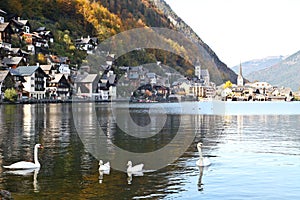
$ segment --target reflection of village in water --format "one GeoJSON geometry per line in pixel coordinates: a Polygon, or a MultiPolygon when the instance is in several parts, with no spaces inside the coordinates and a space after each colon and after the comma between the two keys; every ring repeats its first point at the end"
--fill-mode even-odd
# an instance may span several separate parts
{"type": "MultiPolygon", "coordinates": [[[[18,191],[26,194],[30,191],[44,194],[51,190],[63,194],[70,188],[77,188],[72,194],[86,196],[93,194],[105,195],[102,193],[113,195],[111,192],[119,189],[120,184],[124,187],[131,187],[144,186],[143,195],[159,193],[163,195],[180,189],[186,183],[186,179],[190,176],[195,177],[192,181],[192,190],[204,192],[211,189],[211,179],[215,173],[221,173],[218,166],[223,165],[230,167],[226,165],[226,159],[231,157],[232,145],[247,144],[247,147],[256,152],[259,148],[260,154],[270,152],[266,142],[278,143],[287,140],[293,140],[295,144],[291,143],[294,148],[299,141],[298,136],[292,131],[286,127],[296,128],[295,124],[299,117],[274,115],[275,116],[229,116],[207,115],[182,115],[181,120],[187,134],[192,134],[195,138],[187,150],[180,158],[164,168],[155,172],[145,173],[141,176],[136,176],[112,169],[109,174],[99,173],[97,159],[88,151],[90,147],[84,146],[83,141],[79,139],[76,127],[73,122],[71,104],[33,104],[25,105],[6,105],[0,107],[0,121],[2,125],[0,129],[0,141],[2,145],[2,151],[0,151],[0,164],[4,165],[20,160],[32,160],[32,147],[36,141],[41,141],[45,148],[39,153],[41,165],[39,172],[22,175],[11,174],[7,173],[1,168],[0,179],[2,183],[9,181],[11,185],[19,184],[18,191]],[[203,154],[210,157],[212,164],[207,170],[201,170],[195,165],[198,155],[195,144],[201,140],[205,145],[203,154]],[[256,124],[260,130],[248,128],[249,124],[256,124]],[[154,183],[158,185],[154,191],[150,188],[154,183]],[[288,131],[278,134],[277,128],[288,131]],[[280,137],[278,141],[273,139],[280,137]],[[107,187],[111,189],[102,190],[107,187]],[[268,137],[264,136],[268,132],[268,137]],[[91,190],[90,194],[87,190],[91,190]]],[[[129,150],[133,147],[137,150],[151,149],[167,143],[176,132],[172,131],[161,134],[155,139],[148,140],[153,146],[135,145],[129,136],[124,136],[117,127],[114,117],[115,113],[105,104],[96,104],[96,114],[92,114],[95,110],[92,104],[82,103],[85,107],[80,118],[81,123],[86,127],[85,133],[87,141],[95,142],[94,127],[97,121],[106,135],[108,153],[113,156],[115,152],[114,144],[129,150]]],[[[148,120],[148,112],[141,108],[132,110],[132,114],[140,123],[148,120]]],[[[275,152],[288,155],[290,150],[289,146],[278,149],[276,144],[271,150],[275,152]]],[[[174,122],[178,123],[178,117],[174,116],[167,126],[171,126],[174,122]]],[[[161,118],[153,114],[153,122],[157,121],[161,118]]],[[[156,123],[150,124],[156,127],[156,123]]],[[[123,195],[122,191],[117,195],[123,195]]]]}

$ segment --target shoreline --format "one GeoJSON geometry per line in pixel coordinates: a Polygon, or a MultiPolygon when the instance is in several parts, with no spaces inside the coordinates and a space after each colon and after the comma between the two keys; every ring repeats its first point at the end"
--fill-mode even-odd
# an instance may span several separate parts
{"type": "Polygon", "coordinates": [[[124,104],[126,103],[113,104],[116,108],[125,109],[129,108],[144,109],[151,109],[151,112],[155,113],[166,114],[173,114],[210,115],[300,115],[300,101],[293,101],[289,102],[283,101],[259,101],[255,102],[243,101],[237,101],[231,102],[214,100],[216,101],[185,102],[171,103],[140,103],[124,104]]]}
{"type": "Polygon", "coordinates": [[[258,101],[254,102],[242,101],[222,101],[218,100],[206,101],[197,101],[175,102],[167,102],[161,103],[157,102],[145,103],[133,103],[126,99],[114,100],[113,101],[93,100],[70,99],[68,100],[34,100],[23,102],[17,102],[13,103],[7,102],[1,102],[0,105],[7,105],[30,104],[61,104],[84,103],[93,103],[106,105],[110,106],[114,108],[123,109],[133,108],[134,109],[151,109],[151,113],[152,112],[159,114],[177,114],[206,115],[300,115],[300,101],[292,101],[288,102],[284,101],[258,101]]]}

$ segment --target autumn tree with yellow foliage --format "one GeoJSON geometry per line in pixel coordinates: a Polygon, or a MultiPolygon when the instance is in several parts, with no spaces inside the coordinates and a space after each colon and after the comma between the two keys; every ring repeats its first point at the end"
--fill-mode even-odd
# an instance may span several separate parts
{"type": "Polygon", "coordinates": [[[224,89],[229,88],[231,88],[233,84],[232,85],[231,81],[228,80],[224,85],[223,87],[224,89]]]}

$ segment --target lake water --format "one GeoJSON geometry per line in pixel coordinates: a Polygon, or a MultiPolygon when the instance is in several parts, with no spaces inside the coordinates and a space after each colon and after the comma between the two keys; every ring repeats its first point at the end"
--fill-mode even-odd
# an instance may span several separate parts
{"type": "MultiPolygon", "coordinates": [[[[40,171],[27,172],[11,172],[0,167],[0,188],[10,191],[15,199],[83,199],[223,199],[300,199],[300,194],[300,115],[196,115],[171,113],[166,116],[163,127],[157,137],[134,139],[119,128],[129,123],[129,117],[123,112],[124,106],[116,113],[124,120],[117,123],[113,118],[117,116],[111,109],[110,104],[77,104],[76,110],[71,104],[39,104],[35,105],[0,105],[0,166],[7,165],[20,160],[32,160],[33,149],[34,143],[40,143],[45,147],[39,151],[40,171]],[[144,160],[146,170],[143,175],[130,177],[127,173],[119,169],[123,164],[125,170],[127,157],[123,157],[117,154],[116,146],[143,156],[135,158],[136,162],[150,152],[170,146],[176,135],[180,135],[171,146],[177,150],[170,153],[170,159],[183,149],[183,154],[172,162],[162,167],[150,167],[153,160],[144,160]],[[97,113],[97,122],[107,137],[106,147],[100,147],[108,151],[107,158],[101,154],[93,151],[98,141],[93,132],[98,129],[91,113],[97,113]],[[204,169],[198,168],[195,164],[198,158],[196,144],[201,141],[204,146],[202,150],[204,155],[209,157],[212,165],[204,169]],[[122,160],[121,162],[112,161],[113,168],[109,174],[99,174],[98,167],[98,160],[101,155],[106,162],[110,156],[122,160]],[[181,144],[189,144],[185,149],[181,144]],[[183,131],[185,135],[178,133],[183,131]]],[[[138,107],[130,110],[130,116],[134,121],[147,127],[151,132],[156,132],[162,118],[160,113],[155,113],[149,117],[147,108],[138,107]]],[[[145,130],[139,129],[139,134],[145,130]]]]}

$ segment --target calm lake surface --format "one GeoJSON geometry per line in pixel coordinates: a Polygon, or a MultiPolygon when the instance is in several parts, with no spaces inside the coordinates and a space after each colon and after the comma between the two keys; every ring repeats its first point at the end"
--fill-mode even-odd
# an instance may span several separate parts
{"type": "MultiPolygon", "coordinates": [[[[78,122],[74,118],[71,104],[4,105],[0,105],[0,188],[10,191],[14,199],[44,199],[172,199],[265,199],[300,199],[300,115],[234,115],[230,116],[202,115],[179,115],[175,113],[168,115],[164,129],[159,137],[153,137],[142,145],[131,137],[122,133],[112,119],[114,115],[110,112],[109,104],[81,104],[85,109],[80,110],[81,122],[86,125],[85,129],[86,133],[93,132],[94,127],[89,125],[94,121],[90,117],[94,105],[102,129],[108,134],[111,143],[133,152],[146,152],[166,146],[176,134],[180,123],[187,137],[193,137],[192,142],[181,156],[173,162],[158,170],[149,170],[139,176],[128,177],[127,173],[112,168],[109,174],[99,174],[98,167],[98,158],[87,149],[76,127],[78,122]],[[22,160],[33,160],[33,147],[35,143],[40,143],[45,147],[39,151],[40,170],[29,172],[13,172],[6,170],[1,166],[22,160]],[[195,164],[198,158],[196,144],[201,141],[204,146],[202,150],[204,155],[209,157],[212,165],[203,169],[198,168],[195,164]]],[[[150,124],[150,129],[155,129],[160,118],[159,114],[154,115],[153,119],[149,119],[148,109],[142,108],[132,109],[130,114],[132,118],[141,123],[150,124]]],[[[86,140],[94,141],[94,135],[85,134],[86,140]]],[[[124,118],[125,126],[128,119],[124,118]]]]}

